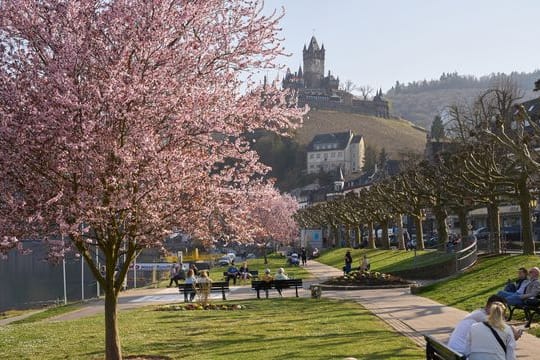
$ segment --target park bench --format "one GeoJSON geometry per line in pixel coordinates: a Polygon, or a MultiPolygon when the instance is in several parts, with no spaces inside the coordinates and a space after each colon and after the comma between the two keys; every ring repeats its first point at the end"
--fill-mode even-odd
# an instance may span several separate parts
{"type": "Polygon", "coordinates": [[[454,351],[442,343],[427,335],[424,336],[426,343],[426,360],[466,360],[466,356],[454,351]]]}
{"type": "Polygon", "coordinates": [[[534,299],[529,299],[525,300],[525,304],[521,305],[508,305],[509,313],[507,320],[509,321],[511,320],[515,310],[522,310],[524,311],[527,322],[525,326],[527,328],[529,328],[533,320],[534,315],[540,314],[540,296],[538,296],[534,299]]]}
{"type": "MultiPolygon", "coordinates": [[[[221,292],[223,301],[224,300],[226,300],[226,292],[230,291],[228,282],[224,281],[220,282],[212,282],[209,290],[211,293],[214,292],[221,292]]],[[[178,287],[180,293],[184,293],[184,301],[188,303],[188,300],[189,294],[193,292],[193,284],[180,284],[178,287]]],[[[195,284],[196,289],[199,286],[204,285],[202,284],[195,284]]]]}
{"type": "Polygon", "coordinates": [[[269,296],[269,290],[272,289],[281,290],[286,288],[290,288],[294,287],[296,291],[296,297],[299,297],[298,292],[298,288],[302,286],[302,279],[289,279],[287,280],[280,280],[266,281],[260,280],[252,281],[251,288],[257,292],[257,298],[260,299],[260,291],[264,290],[266,294],[266,298],[270,297],[269,296]]]}

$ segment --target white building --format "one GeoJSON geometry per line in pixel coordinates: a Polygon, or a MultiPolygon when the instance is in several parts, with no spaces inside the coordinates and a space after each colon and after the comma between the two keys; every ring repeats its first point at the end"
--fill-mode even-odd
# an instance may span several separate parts
{"type": "Polygon", "coordinates": [[[316,135],[307,147],[307,174],[317,173],[321,171],[328,172],[341,168],[344,175],[361,171],[364,164],[364,155],[365,149],[364,140],[361,135],[356,135],[350,130],[345,132],[316,135]]]}

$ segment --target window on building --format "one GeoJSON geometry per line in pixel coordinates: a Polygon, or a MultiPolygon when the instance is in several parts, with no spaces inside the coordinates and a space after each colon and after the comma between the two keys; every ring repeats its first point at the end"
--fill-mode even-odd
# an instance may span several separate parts
{"type": "Polygon", "coordinates": [[[313,154],[310,154],[309,158],[312,159],[316,156],[312,153],[313,154]]]}
{"type": "Polygon", "coordinates": [[[336,154],[335,152],[331,152],[331,158],[335,158],[336,154]]]}
{"type": "Polygon", "coordinates": [[[343,152],[341,151],[340,151],[337,153],[337,157],[340,158],[344,157],[343,156],[343,152]]]}
{"type": "Polygon", "coordinates": [[[319,159],[320,159],[320,153],[318,153],[317,155],[316,153],[316,158],[319,159]]]}

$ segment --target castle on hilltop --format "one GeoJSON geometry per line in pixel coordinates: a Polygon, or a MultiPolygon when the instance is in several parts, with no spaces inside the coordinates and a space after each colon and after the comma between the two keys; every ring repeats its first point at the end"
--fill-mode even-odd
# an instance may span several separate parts
{"type": "Polygon", "coordinates": [[[387,118],[389,117],[389,111],[388,102],[382,98],[382,90],[377,91],[372,100],[364,100],[359,98],[348,92],[339,89],[339,77],[334,77],[329,70],[327,76],[324,75],[325,52],[324,43],[320,48],[315,37],[313,36],[310,41],[308,47],[304,45],[303,52],[303,70],[301,65],[296,73],[292,73],[288,68],[282,83],[283,88],[293,89],[297,97],[299,106],[309,105],[313,109],[331,110],[377,116],[387,118]]]}

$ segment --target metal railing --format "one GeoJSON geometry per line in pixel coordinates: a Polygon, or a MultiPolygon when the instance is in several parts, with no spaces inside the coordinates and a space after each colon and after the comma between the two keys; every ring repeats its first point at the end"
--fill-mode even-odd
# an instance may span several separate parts
{"type": "Polygon", "coordinates": [[[468,268],[476,263],[478,257],[478,253],[477,240],[475,239],[473,243],[467,247],[455,253],[456,259],[456,271],[462,271],[468,268]]]}

